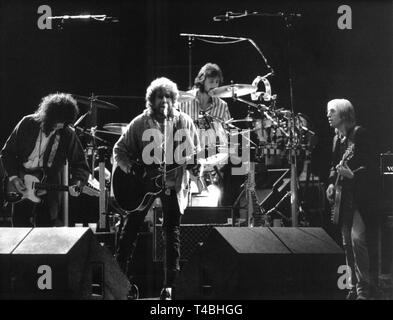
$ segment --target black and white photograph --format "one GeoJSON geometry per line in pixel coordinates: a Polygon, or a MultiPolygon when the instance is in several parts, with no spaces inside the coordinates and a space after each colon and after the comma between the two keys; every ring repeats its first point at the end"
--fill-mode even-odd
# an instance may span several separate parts
{"type": "Polygon", "coordinates": [[[0,300],[125,300],[133,306],[143,305],[145,316],[199,317],[219,315],[247,317],[247,303],[263,300],[393,300],[393,2],[389,0],[366,1],[278,0],[118,0],[44,1],[0,0],[0,300]]]}

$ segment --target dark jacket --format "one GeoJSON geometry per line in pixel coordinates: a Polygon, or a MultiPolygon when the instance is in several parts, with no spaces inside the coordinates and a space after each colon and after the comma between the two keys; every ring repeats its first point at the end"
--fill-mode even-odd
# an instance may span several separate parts
{"type": "MultiPolygon", "coordinates": [[[[69,127],[65,127],[59,130],[60,136],[59,144],[51,167],[47,166],[48,159],[56,134],[52,135],[50,139],[44,154],[44,171],[47,177],[47,183],[61,184],[61,171],[67,159],[68,160],[71,179],[69,184],[75,184],[78,180],[84,184],[88,181],[89,169],[81,143],[73,130],[69,127]]],[[[7,140],[1,152],[1,158],[7,175],[10,177],[18,174],[22,168],[22,164],[27,161],[28,157],[33,150],[40,130],[40,123],[32,117],[34,115],[27,115],[16,126],[7,140]]],[[[52,202],[51,209],[51,216],[56,218],[59,207],[60,193],[48,193],[47,199],[52,202]]]]}
{"type": "MultiPolygon", "coordinates": [[[[343,188],[350,188],[353,192],[354,199],[363,218],[366,222],[370,219],[373,212],[377,211],[378,187],[378,164],[376,156],[375,147],[370,136],[364,128],[358,126],[349,132],[348,137],[354,144],[354,153],[352,158],[347,162],[348,166],[352,171],[362,167],[364,168],[354,173],[354,179],[344,179],[343,188]]],[[[337,173],[335,169],[336,165],[341,161],[342,157],[340,150],[340,141],[338,135],[335,135],[333,142],[333,150],[332,165],[329,177],[329,183],[335,183],[337,173]]]]}

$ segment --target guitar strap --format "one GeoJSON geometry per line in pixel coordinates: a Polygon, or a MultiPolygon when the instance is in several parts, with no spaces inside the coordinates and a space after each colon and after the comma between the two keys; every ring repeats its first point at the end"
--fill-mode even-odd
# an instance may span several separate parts
{"type": "Polygon", "coordinates": [[[341,147],[340,158],[341,158],[344,151],[348,148],[349,144],[349,142],[354,143],[355,143],[355,138],[357,131],[360,127],[359,125],[355,126],[349,136],[344,139],[346,140],[343,140],[337,133],[334,137],[333,146],[333,153],[336,149],[337,151],[338,143],[341,147]],[[343,143],[341,142],[345,141],[345,145],[343,146],[339,143],[343,143]]]}
{"type": "Polygon", "coordinates": [[[54,139],[54,141],[48,158],[47,165],[48,168],[51,168],[55,156],[58,148],[60,138],[60,134],[58,133],[57,133],[54,139]]]}

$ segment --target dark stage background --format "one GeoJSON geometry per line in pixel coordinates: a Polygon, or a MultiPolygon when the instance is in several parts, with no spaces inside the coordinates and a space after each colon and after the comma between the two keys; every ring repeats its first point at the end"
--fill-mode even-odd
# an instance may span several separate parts
{"type": "MultiPolygon", "coordinates": [[[[128,99],[106,99],[120,108],[114,111],[98,110],[98,127],[109,122],[128,122],[143,110],[145,89],[155,77],[166,76],[177,82],[180,90],[187,90],[189,83],[187,38],[179,37],[179,33],[190,33],[244,37],[252,38],[261,49],[276,73],[271,80],[273,92],[278,94],[278,106],[289,109],[288,65],[290,60],[293,71],[294,109],[308,116],[320,140],[313,154],[312,163],[313,172],[325,178],[328,168],[332,134],[326,119],[326,102],[332,98],[343,97],[350,99],[357,108],[359,122],[370,129],[374,134],[378,152],[392,151],[392,92],[393,76],[392,41],[393,37],[392,18],[393,6],[391,1],[344,2],[352,8],[352,30],[340,30],[337,26],[339,2],[317,1],[223,1],[219,0],[201,1],[159,0],[137,1],[22,1],[0,0],[0,110],[1,114],[0,143],[3,144],[14,126],[21,117],[35,110],[41,98],[51,92],[61,91],[87,96],[91,94],[133,96],[128,99]],[[40,30],[37,25],[39,5],[51,5],[53,15],[104,14],[119,17],[119,23],[66,23],[62,30],[54,25],[52,30],[40,30]],[[251,11],[266,12],[294,12],[302,14],[302,18],[295,21],[290,38],[293,45],[288,53],[286,32],[282,19],[269,17],[250,17],[222,22],[213,22],[213,16],[224,14],[227,10],[235,12],[251,11]]],[[[218,63],[223,69],[225,83],[251,83],[256,76],[267,74],[266,66],[256,50],[247,42],[228,45],[214,45],[195,40],[192,47],[192,80],[203,64],[209,61],[218,63]]],[[[243,118],[247,111],[246,105],[228,101],[233,118],[243,118]]]]}

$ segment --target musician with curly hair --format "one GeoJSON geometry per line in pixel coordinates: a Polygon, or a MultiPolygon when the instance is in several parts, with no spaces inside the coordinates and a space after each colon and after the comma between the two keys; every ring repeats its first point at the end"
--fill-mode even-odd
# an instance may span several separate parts
{"type": "MultiPolygon", "coordinates": [[[[134,174],[139,164],[144,168],[149,169],[155,166],[161,166],[164,160],[165,177],[159,197],[161,199],[163,215],[164,261],[164,285],[160,295],[161,299],[168,300],[172,298],[172,288],[180,268],[180,221],[188,202],[190,170],[192,174],[198,174],[199,166],[192,157],[200,150],[198,135],[192,119],[186,114],[177,110],[176,106],[179,95],[177,85],[169,79],[163,77],[153,80],[146,91],[146,109],[131,121],[126,130],[114,146],[114,158],[117,166],[126,174],[134,174]],[[185,165],[181,165],[187,157],[192,161],[185,165]],[[176,153],[183,148],[184,152],[176,153]],[[171,170],[169,165],[175,165],[171,170]]],[[[132,270],[128,269],[136,244],[138,232],[149,209],[148,205],[145,210],[131,210],[126,217],[121,233],[117,254],[117,259],[124,272],[130,276],[132,282],[132,270]]],[[[129,199],[137,197],[137,193],[144,188],[147,177],[139,185],[126,188],[118,186],[129,199]]],[[[136,299],[138,295],[135,284],[131,296],[136,299]]],[[[116,174],[114,174],[114,187],[116,199],[116,174]]],[[[154,191],[146,188],[146,192],[154,191]]]]}
{"type": "MultiPolygon", "coordinates": [[[[35,113],[23,117],[15,127],[5,143],[1,152],[1,157],[8,179],[8,189],[24,195],[28,194],[29,185],[25,185],[26,174],[33,175],[40,179],[45,178],[45,184],[60,185],[63,165],[68,161],[71,175],[70,195],[77,197],[80,193],[80,189],[87,181],[89,174],[89,168],[80,142],[75,132],[69,125],[74,123],[79,111],[76,101],[70,94],[56,93],[44,97],[35,113]]],[[[59,217],[61,195],[58,191],[36,190],[40,200],[30,201],[26,199],[13,204],[12,223],[14,227],[52,227],[61,224],[59,217]]]]}

